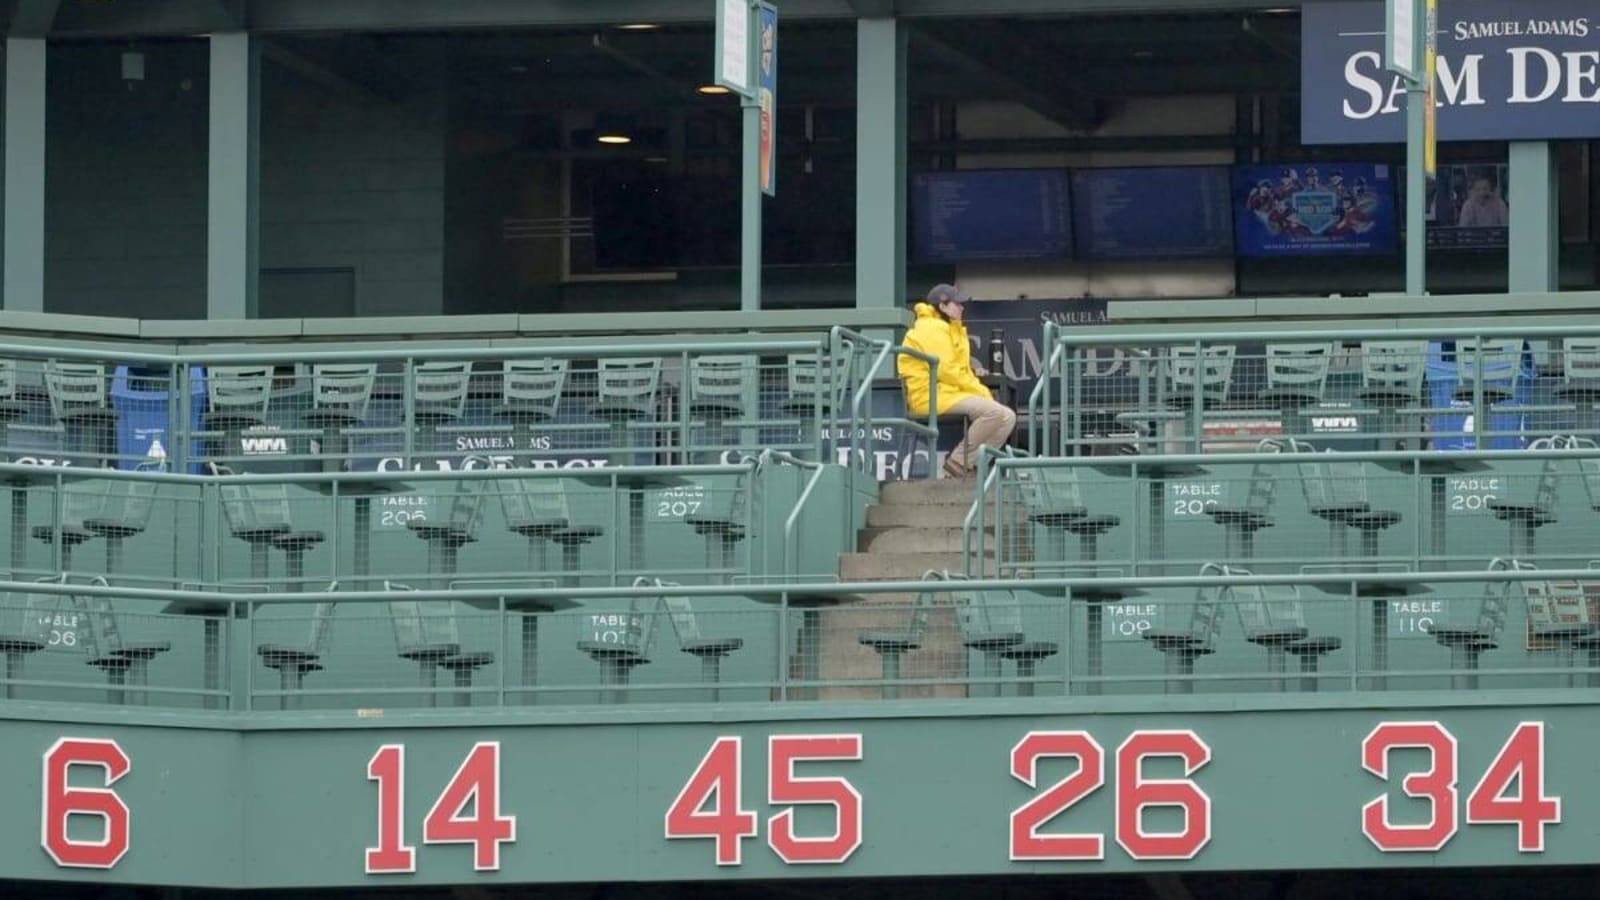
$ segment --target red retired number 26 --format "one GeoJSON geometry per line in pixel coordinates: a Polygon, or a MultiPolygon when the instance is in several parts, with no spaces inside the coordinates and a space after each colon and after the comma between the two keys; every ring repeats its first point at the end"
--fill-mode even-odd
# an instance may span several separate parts
{"type": "MultiPolygon", "coordinates": [[[[1136,731],[1119,746],[1116,755],[1115,810],[1117,843],[1134,860],[1191,859],[1209,842],[1211,834],[1211,802],[1209,796],[1187,777],[1210,761],[1211,749],[1191,730],[1172,731],[1136,731]],[[1177,832],[1154,832],[1144,829],[1144,810],[1154,807],[1176,807],[1183,812],[1183,827],[1177,832]],[[1146,758],[1173,757],[1182,761],[1184,779],[1147,779],[1142,772],[1146,758]]],[[[1103,860],[1105,843],[1104,833],[1040,833],[1044,826],[1105,784],[1105,751],[1086,731],[1037,731],[1028,733],[1011,751],[1011,775],[1031,788],[1038,787],[1037,769],[1040,759],[1061,758],[1076,760],[1077,769],[1010,814],[1010,856],[1012,860],[1103,860]]]]}
{"type": "MultiPolygon", "coordinates": [[[[1457,738],[1439,722],[1389,722],[1378,725],[1362,742],[1362,766],[1376,777],[1388,779],[1388,756],[1391,749],[1410,748],[1426,750],[1429,760],[1427,771],[1407,773],[1399,784],[1408,797],[1427,800],[1429,810],[1427,821],[1415,824],[1396,824],[1391,821],[1389,797],[1379,795],[1362,808],[1362,831],[1382,852],[1426,852],[1439,850],[1458,832],[1457,738]]],[[[1467,824],[1508,824],[1516,826],[1519,852],[1544,852],[1546,826],[1561,822],[1561,799],[1544,795],[1544,731],[1542,722],[1523,722],[1513,731],[1466,801],[1467,824]],[[1507,796],[1516,782],[1516,796],[1507,796]]]]}
{"type": "MultiPolygon", "coordinates": [[[[516,816],[500,816],[500,747],[498,742],[480,742],[473,747],[423,819],[423,841],[430,844],[464,843],[472,846],[475,871],[499,870],[501,844],[516,841],[516,816]],[[474,808],[469,817],[466,811],[469,803],[474,808]]],[[[406,844],[404,830],[405,746],[399,743],[381,746],[367,764],[368,779],[378,782],[378,845],[366,849],[365,870],[369,875],[416,872],[415,846],[406,844]]]]}
{"type": "MultiPolygon", "coordinates": [[[[794,771],[797,762],[826,761],[857,761],[862,759],[862,737],[858,734],[841,735],[772,735],[768,741],[768,804],[787,806],[767,819],[768,845],[785,864],[838,864],[849,858],[862,843],[863,797],[847,779],[830,776],[800,776],[794,771]],[[821,805],[831,807],[835,817],[831,834],[819,836],[796,835],[793,805],[821,805]]],[[[667,839],[711,839],[714,843],[714,858],[718,866],[736,866],[742,864],[742,841],[758,835],[758,814],[744,807],[741,762],[742,740],[735,735],[717,738],[665,813],[664,832],[667,839]]]]}

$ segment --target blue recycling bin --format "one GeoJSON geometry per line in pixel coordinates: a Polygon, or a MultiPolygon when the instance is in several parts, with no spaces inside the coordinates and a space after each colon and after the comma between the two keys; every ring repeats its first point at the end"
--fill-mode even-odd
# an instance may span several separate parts
{"type": "MultiPolygon", "coordinates": [[[[1479,430],[1472,418],[1471,403],[1454,397],[1458,382],[1458,371],[1453,344],[1447,347],[1440,342],[1430,342],[1426,372],[1430,404],[1435,409],[1457,408],[1464,411],[1460,414],[1436,414],[1431,417],[1429,430],[1437,434],[1430,443],[1434,450],[1479,450],[1479,442],[1473,433],[1479,430]]],[[[1509,406],[1530,406],[1535,375],[1531,355],[1525,346],[1511,401],[1496,404],[1502,411],[1491,414],[1491,430],[1497,432],[1524,431],[1525,413],[1504,410],[1509,406]]],[[[1524,437],[1514,434],[1505,434],[1489,440],[1489,446],[1481,449],[1523,449],[1527,442],[1524,437]]]]}
{"type": "MultiPolygon", "coordinates": [[[[166,460],[173,453],[173,436],[171,432],[169,402],[171,393],[168,368],[119,365],[115,371],[110,393],[112,405],[118,416],[116,434],[117,468],[131,470],[142,463],[166,460]]],[[[191,367],[190,372],[189,432],[199,431],[207,396],[204,367],[191,367]]],[[[199,467],[192,465],[189,471],[198,473],[199,467]]]]}

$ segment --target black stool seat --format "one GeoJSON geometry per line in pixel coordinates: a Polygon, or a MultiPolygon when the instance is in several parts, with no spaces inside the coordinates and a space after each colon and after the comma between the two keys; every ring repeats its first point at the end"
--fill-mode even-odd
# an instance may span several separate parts
{"type": "Polygon", "coordinates": [[[520,402],[510,401],[496,407],[491,413],[498,418],[507,418],[522,422],[547,422],[551,420],[552,416],[547,404],[538,404],[531,402],[520,402]]]}
{"type": "Polygon", "coordinates": [[[581,641],[576,644],[578,650],[589,655],[594,659],[637,665],[649,662],[638,649],[611,643],[596,641],[581,641]]]}
{"type": "Polygon", "coordinates": [[[157,642],[137,642],[125,643],[118,649],[111,652],[108,656],[130,660],[149,660],[161,653],[170,651],[172,646],[167,640],[157,642]]]}
{"type": "Polygon", "coordinates": [[[681,648],[683,652],[699,657],[727,655],[742,648],[745,642],[740,638],[701,638],[682,641],[681,648]]]}
{"type": "Polygon", "coordinates": [[[1207,512],[1212,519],[1221,524],[1253,531],[1274,526],[1274,521],[1270,516],[1258,511],[1240,508],[1226,507],[1210,507],[1207,512]]]}
{"type": "Polygon", "coordinates": [[[1065,521],[1061,526],[1068,532],[1080,535],[1098,535],[1120,525],[1120,518],[1114,515],[1103,514],[1085,516],[1065,521]]]}
{"type": "Polygon", "coordinates": [[[1324,520],[1332,522],[1343,522],[1358,514],[1367,512],[1370,508],[1369,503],[1362,501],[1351,501],[1342,503],[1317,506],[1311,507],[1309,511],[1315,516],[1324,520]]]}
{"type": "Polygon", "coordinates": [[[438,661],[439,667],[455,673],[464,672],[471,672],[482,667],[493,663],[495,657],[492,652],[482,651],[478,652],[459,653],[444,658],[438,661]]]}
{"type": "Polygon", "coordinates": [[[1555,523],[1557,519],[1550,511],[1541,509],[1533,504],[1521,504],[1498,500],[1491,500],[1486,504],[1497,520],[1505,521],[1524,521],[1539,526],[1555,523]]]}
{"type": "Polygon", "coordinates": [[[1285,646],[1286,652],[1300,657],[1313,656],[1319,656],[1342,648],[1342,639],[1338,637],[1325,636],[1299,640],[1285,646]]]}
{"type": "Polygon", "coordinates": [[[202,427],[208,430],[235,431],[241,431],[262,426],[266,423],[258,417],[246,413],[234,411],[210,412],[201,418],[202,427]]]}
{"type": "Polygon", "coordinates": [[[684,520],[697,534],[703,536],[720,535],[736,540],[744,538],[745,534],[744,522],[740,521],[734,521],[726,518],[689,516],[684,520]]]}
{"type": "Polygon", "coordinates": [[[649,417],[649,413],[632,405],[616,404],[599,404],[589,409],[589,415],[599,419],[613,421],[641,420],[649,417]]]}
{"type": "MultiPolygon", "coordinates": [[[[1507,387],[1485,384],[1482,387],[1482,394],[1485,400],[1491,402],[1511,399],[1512,391],[1507,387]]],[[[1454,399],[1466,401],[1471,400],[1475,394],[1472,385],[1463,385],[1458,387],[1453,394],[1454,399]]]]}
{"type": "Polygon", "coordinates": [[[1025,640],[1025,635],[1018,633],[995,633],[989,634],[972,635],[964,639],[964,645],[972,649],[987,653],[992,652],[998,652],[1021,645],[1025,640]]]}
{"type": "Polygon", "coordinates": [[[1287,649],[1288,645],[1301,641],[1308,636],[1308,628],[1287,626],[1285,627],[1265,630],[1248,635],[1246,641],[1267,647],[1283,647],[1287,649]]]}
{"type": "Polygon", "coordinates": [[[603,534],[605,530],[599,526],[575,526],[558,530],[551,533],[548,539],[555,543],[567,546],[574,546],[589,542],[603,534]]]}
{"type": "Polygon", "coordinates": [[[439,541],[458,546],[477,540],[474,536],[458,525],[431,523],[413,520],[407,523],[407,528],[425,540],[430,541],[439,541]]]}
{"type": "Polygon", "coordinates": [[[553,517],[546,519],[535,519],[527,521],[521,521],[507,529],[523,537],[547,538],[554,534],[567,528],[569,524],[566,518],[553,517]]]}
{"type": "Polygon", "coordinates": [[[922,645],[919,639],[905,633],[893,632],[865,632],[858,637],[859,643],[878,651],[903,652],[917,649],[922,645]]]}
{"type": "Polygon", "coordinates": [[[290,525],[283,523],[252,526],[233,532],[236,537],[251,543],[265,543],[273,541],[280,535],[288,533],[292,530],[290,525]]]}
{"type": "Polygon", "coordinates": [[[740,404],[734,401],[697,400],[689,405],[688,409],[691,416],[706,419],[725,419],[734,418],[743,414],[744,410],[740,404]]]}
{"type": "Polygon", "coordinates": [[[271,668],[298,668],[301,672],[321,670],[321,666],[317,664],[320,654],[306,648],[272,644],[258,645],[257,652],[264,664],[271,668]]]}
{"type": "Polygon", "coordinates": [[[84,520],[83,528],[97,536],[124,538],[134,536],[144,531],[144,525],[119,520],[100,518],[92,518],[84,520]]]}
{"type": "Polygon", "coordinates": [[[1008,660],[1036,660],[1046,658],[1059,652],[1059,645],[1052,642],[1019,642],[1001,649],[998,652],[1001,657],[1008,660]]]}
{"type": "Polygon", "coordinates": [[[323,532],[317,531],[288,531],[273,535],[271,541],[275,547],[282,550],[299,549],[303,550],[325,541],[325,536],[323,532]]]}
{"type": "Polygon", "coordinates": [[[402,648],[396,653],[400,658],[421,663],[438,663],[447,658],[459,655],[460,651],[459,643],[438,643],[436,644],[420,644],[402,648]]]}
{"type": "Polygon", "coordinates": [[[1346,521],[1352,527],[1363,530],[1386,529],[1401,521],[1402,516],[1398,511],[1378,510],[1373,510],[1350,515],[1346,521]]]}
{"type": "Polygon", "coordinates": [[[1186,632],[1170,632],[1158,630],[1144,632],[1143,638],[1159,650],[1165,652],[1178,650],[1198,655],[1206,655],[1216,652],[1206,644],[1206,640],[1186,632]]]}
{"type": "Polygon", "coordinates": [[[1397,407],[1417,401],[1416,395],[1402,391],[1379,388],[1361,390],[1357,395],[1359,399],[1376,404],[1380,406],[1397,407]]]}
{"type": "Polygon", "coordinates": [[[1321,397],[1313,393],[1286,388],[1269,388],[1261,391],[1256,395],[1258,401],[1266,405],[1282,408],[1300,408],[1313,405],[1321,402],[1321,397]]]}
{"type": "Polygon", "coordinates": [[[86,408],[64,411],[59,417],[61,421],[76,424],[86,424],[107,425],[114,424],[118,418],[116,412],[107,408],[86,408]]]}
{"type": "Polygon", "coordinates": [[[52,525],[46,525],[34,526],[31,531],[33,538],[49,543],[55,543],[58,534],[62,543],[69,546],[80,544],[92,539],[95,535],[84,527],[70,524],[65,524],[58,528],[52,525]]]}
{"type": "Polygon", "coordinates": [[[1031,510],[1028,514],[1028,519],[1032,522],[1052,527],[1065,527],[1068,523],[1085,518],[1088,514],[1087,510],[1081,507],[1059,507],[1052,509],[1041,509],[1031,510]]]}
{"type": "Polygon", "coordinates": [[[415,422],[427,425],[438,425],[460,420],[460,415],[454,410],[431,408],[420,408],[413,411],[413,418],[415,422]]]}
{"type": "Polygon", "coordinates": [[[313,409],[305,413],[302,417],[302,421],[314,427],[329,428],[347,427],[361,423],[362,419],[353,412],[343,410],[327,409],[313,409]]]}
{"type": "Polygon", "coordinates": [[[45,642],[36,638],[25,636],[0,634],[0,652],[7,653],[28,653],[40,651],[46,646],[45,642]]]}
{"type": "Polygon", "coordinates": [[[1498,645],[1494,637],[1475,627],[1434,626],[1429,629],[1429,633],[1442,645],[1471,647],[1479,649],[1497,649],[1498,645]]]}

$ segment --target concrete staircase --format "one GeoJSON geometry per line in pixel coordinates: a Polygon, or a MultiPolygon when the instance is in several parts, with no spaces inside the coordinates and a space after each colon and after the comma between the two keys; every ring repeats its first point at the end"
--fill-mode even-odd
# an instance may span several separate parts
{"type": "MultiPolygon", "coordinates": [[[[929,570],[962,571],[962,525],[978,491],[975,479],[889,482],[880,485],[880,502],[866,510],[866,526],[857,534],[857,552],[840,556],[839,576],[842,581],[916,580],[929,570]]],[[[821,613],[820,659],[822,679],[879,680],[882,673],[882,659],[876,651],[858,642],[864,631],[905,631],[909,626],[909,605],[915,601],[915,594],[875,594],[821,613]]],[[[947,678],[957,683],[966,677],[966,654],[952,608],[941,601],[936,607],[920,649],[903,654],[902,678],[947,678]]],[[[964,697],[967,691],[960,683],[900,687],[899,697],[964,697]]],[[[882,694],[877,686],[825,688],[819,694],[826,699],[876,699],[882,694]]],[[[993,572],[993,544],[991,540],[984,569],[993,572]]]]}

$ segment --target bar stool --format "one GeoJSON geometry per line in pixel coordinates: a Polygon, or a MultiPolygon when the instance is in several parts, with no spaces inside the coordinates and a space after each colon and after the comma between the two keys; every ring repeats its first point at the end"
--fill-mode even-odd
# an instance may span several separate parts
{"type": "MultiPolygon", "coordinates": [[[[1480,391],[1485,405],[1480,413],[1487,414],[1493,404],[1505,402],[1514,398],[1522,370],[1521,363],[1524,340],[1520,338],[1493,339],[1463,338],[1455,342],[1455,357],[1457,373],[1457,385],[1453,393],[1454,399],[1471,403],[1480,391]]],[[[1479,431],[1491,431],[1481,415],[1479,431]]]]}
{"type": "Polygon", "coordinates": [[[275,368],[271,365],[213,366],[208,368],[206,382],[209,409],[201,419],[201,426],[208,431],[220,431],[223,435],[219,446],[212,457],[225,457],[243,453],[242,432],[265,425],[272,392],[275,368]]]}
{"type": "MultiPolygon", "coordinates": [[[[85,625],[79,632],[81,643],[89,665],[104,672],[111,687],[110,702],[120,705],[125,701],[124,687],[128,686],[143,687],[148,684],[148,667],[153,659],[171,649],[170,641],[131,641],[125,639],[109,598],[102,595],[73,595],[73,603],[81,614],[80,621],[85,625]]],[[[103,587],[108,584],[105,578],[97,576],[77,582],[103,587]]],[[[64,573],[55,580],[62,584],[72,583],[64,573]]],[[[142,701],[145,694],[138,692],[142,701]]]]}
{"type": "Polygon", "coordinates": [[[1291,419],[1300,415],[1304,408],[1318,406],[1324,399],[1325,384],[1335,347],[1333,343],[1270,343],[1265,346],[1266,387],[1257,393],[1257,402],[1279,409],[1284,434],[1295,434],[1301,431],[1297,423],[1291,428],[1291,419]]]}
{"type": "Polygon", "coordinates": [[[890,630],[865,631],[859,634],[857,643],[872,648],[880,656],[882,668],[881,695],[883,699],[897,699],[902,657],[906,653],[920,649],[924,642],[933,605],[933,590],[922,590],[916,594],[914,602],[908,607],[906,616],[901,627],[890,630]]]}
{"type": "MultiPolygon", "coordinates": [[[[1253,558],[1255,533],[1276,524],[1271,512],[1276,501],[1278,467],[1259,461],[1251,467],[1244,497],[1232,500],[1237,497],[1236,483],[1230,486],[1228,501],[1207,508],[1206,512],[1213,522],[1225,528],[1224,558],[1228,560],[1248,560],[1253,558]]],[[[1258,445],[1257,453],[1280,453],[1283,447],[1278,441],[1264,440],[1258,445]]]]}
{"type": "MultiPolygon", "coordinates": [[[[55,618],[61,615],[61,605],[67,598],[55,595],[29,593],[19,605],[14,602],[14,595],[7,595],[4,607],[0,607],[0,652],[5,658],[5,680],[3,695],[5,699],[13,699],[15,695],[15,682],[22,680],[27,657],[48,647],[55,618]]],[[[56,581],[52,578],[45,581],[56,581]]]]}
{"type": "Polygon", "coordinates": [[[599,664],[601,672],[601,695],[605,702],[625,703],[632,670],[649,663],[656,637],[657,626],[654,599],[636,593],[625,612],[589,614],[587,627],[580,621],[580,637],[576,648],[599,664]]]}
{"type": "MultiPolygon", "coordinates": [[[[757,357],[748,355],[704,355],[692,357],[689,362],[687,400],[687,413],[691,419],[704,421],[713,438],[712,448],[708,453],[712,462],[716,461],[718,448],[724,447],[729,423],[747,423],[755,418],[751,413],[756,396],[756,383],[759,372],[757,357]]],[[[684,457],[685,462],[693,462],[691,453],[684,457]]],[[[693,444],[686,433],[684,439],[686,445],[693,444]]],[[[735,440],[735,447],[744,442],[735,440]]]]}
{"type": "Polygon", "coordinates": [[[1563,361],[1563,382],[1554,392],[1556,399],[1575,404],[1575,431],[1593,441],[1600,433],[1600,412],[1595,407],[1600,401],[1600,337],[1566,337],[1562,339],[1563,361]]]}
{"type": "MultiPolygon", "coordinates": [[[[721,661],[744,646],[743,639],[736,637],[708,637],[703,633],[690,597],[662,595],[661,601],[681,651],[698,659],[701,664],[701,682],[710,686],[710,700],[720,702],[721,661]]],[[[677,583],[641,577],[634,581],[634,586],[679,587],[677,583]]]]}
{"type": "MultiPolygon", "coordinates": [[[[1435,623],[1423,627],[1440,645],[1449,649],[1452,671],[1452,688],[1459,690],[1475,690],[1479,687],[1477,671],[1482,652],[1497,648],[1507,615],[1507,596],[1511,582],[1487,582],[1474,623],[1465,626],[1435,623]]],[[[1532,568],[1518,561],[1497,558],[1488,565],[1489,572],[1532,568]]]]}
{"type": "Polygon", "coordinates": [[[1402,410],[1417,407],[1422,403],[1428,351],[1428,341],[1366,341],[1361,344],[1362,360],[1362,386],[1357,396],[1361,401],[1377,405],[1379,413],[1380,449],[1404,449],[1408,439],[1393,436],[1405,430],[1402,410]]]}
{"type": "Polygon", "coordinates": [[[435,435],[440,426],[459,423],[463,418],[471,377],[471,362],[424,361],[411,364],[411,401],[412,417],[418,428],[418,435],[421,452],[430,454],[436,451],[435,435]]]}
{"type": "MultiPolygon", "coordinates": [[[[1059,653],[1059,645],[1053,642],[1029,641],[1025,632],[1020,608],[1014,592],[1007,590],[963,590],[953,586],[951,594],[956,610],[957,621],[964,647],[982,654],[984,678],[996,697],[1001,694],[1002,661],[1009,660],[1016,664],[1018,696],[1032,696],[1034,691],[1033,679],[1037,662],[1059,653]]],[[[943,577],[954,582],[959,580],[948,572],[943,577]]]]}
{"type": "Polygon", "coordinates": [[[461,480],[456,483],[443,519],[425,520],[413,519],[406,523],[407,529],[427,543],[428,553],[428,571],[435,585],[442,588],[457,571],[459,548],[475,540],[485,494],[485,484],[478,480],[461,480]]]}
{"type": "Polygon", "coordinates": [[[117,414],[108,404],[107,377],[104,367],[97,363],[72,363],[52,360],[45,363],[44,379],[53,414],[65,431],[65,443],[70,452],[84,454],[84,443],[90,445],[88,455],[100,468],[107,465],[113,452],[117,414]]]}
{"type": "Polygon", "coordinates": [[[850,371],[849,361],[820,348],[815,352],[789,354],[786,361],[787,395],[779,404],[782,414],[799,418],[798,441],[803,451],[817,445],[819,424],[844,409],[850,371]]]}
{"type": "Polygon", "coordinates": [[[708,574],[714,573],[719,582],[727,583],[735,568],[737,544],[746,539],[750,505],[749,493],[752,489],[750,474],[739,474],[735,479],[732,489],[727,491],[706,490],[706,497],[698,511],[686,515],[684,521],[705,543],[705,566],[708,574]]]}
{"type": "MultiPolygon", "coordinates": [[[[299,643],[264,643],[257,646],[256,651],[264,665],[278,672],[282,696],[279,703],[279,709],[299,708],[304,674],[323,670],[322,660],[330,639],[337,603],[323,600],[314,606],[305,640],[299,643]]],[[[337,590],[337,581],[326,586],[325,592],[331,593],[337,590]]]]}
{"type": "Polygon", "coordinates": [[[1225,404],[1231,391],[1236,347],[1230,344],[1215,344],[1201,347],[1187,346],[1170,346],[1161,362],[1165,390],[1160,400],[1166,407],[1173,408],[1178,412],[1158,413],[1151,417],[1153,422],[1183,423],[1194,432],[1188,437],[1193,452],[1202,452],[1204,440],[1203,425],[1195,420],[1204,410],[1225,404]]]}
{"type": "MultiPolygon", "coordinates": [[[[563,480],[555,477],[506,479],[493,480],[492,486],[498,497],[507,530],[527,539],[527,566],[532,573],[550,572],[546,552],[548,543],[559,543],[565,548],[570,544],[556,540],[557,535],[570,529],[572,524],[563,480]]],[[[583,526],[585,533],[581,542],[571,542],[572,560],[563,557],[564,569],[577,569],[576,548],[603,533],[603,529],[583,526]]]]}
{"type": "Polygon", "coordinates": [[[1339,462],[1338,455],[1330,452],[1318,453],[1312,444],[1292,439],[1287,442],[1289,452],[1303,454],[1304,462],[1296,463],[1302,490],[1308,511],[1328,524],[1328,553],[1339,558],[1348,557],[1347,529],[1353,517],[1370,511],[1363,466],[1358,462],[1339,462]]]}
{"type": "MultiPolygon", "coordinates": [[[[1220,624],[1220,600],[1223,587],[1201,585],[1196,588],[1195,599],[1191,605],[1188,623],[1185,627],[1172,629],[1164,628],[1147,630],[1141,636],[1147,643],[1165,655],[1167,679],[1164,688],[1166,693],[1192,694],[1193,690],[1192,678],[1196,658],[1215,653],[1214,640],[1215,634],[1220,624]]],[[[1227,568],[1210,562],[1201,567],[1200,574],[1225,574],[1227,568]]]]}
{"type": "Polygon", "coordinates": [[[502,363],[501,402],[494,410],[494,416],[511,423],[514,446],[520,451],[532,448],[532,427],[553,421],[557,415],[568,374],[568,361],[564,359],[536,359],[506,360],[502,363]]]}
{"type": "Polygon", "coordinates": [[[11,460],[11,449],[8,426],[27,415],[28,409],[27,405],[17,399],[17,384],[16,361],[8,358],[0,358],[0,459],[11,460]]]}
{"type": "MultiPolygon", "coordinates": [[[[291,532],[286,484],[224,483],[219,488],[224,523],[233,537],[245,541],[250,547],[250,579],[259,582],[268,580],[270,570],[270,548],[277,537],[291,532]]],[[[228,476],[235,474],[228,467],[212,464],[211,471],[213,475],[228,476]]]]}
{"type": "MultiPolygon", "coordinates": [[[[1561,479],[1559,460],[1547,458],[1541,462],[1538,478],[1534,480],[1534,489],[1530,497],[1525,488],[1507,492],[1508,496],[1488,500],[1486,506],[1497,520],[1509,523],[1509,546],[1512,559],[1537,556],[1536,539],[1538,529],[1558,521],[1554,511],[1561,479]]],[[[1538,439],[1529,444],[1528,451],[1563,449],[1571,445],[1568,438],[1558,436],[1538,439]]],[[[1510,479],[1512,486],[1526,484],[1524,479],[1510,479]]]]}
{"type": "MultiPolygon", "coordinates": [[[[106,482],[99,509],[92,515],[84,517],[83,526],[87,532],[105,539],[106,559],[106,572],[114,577],[122,572],[124,556],[124,541],[145,532],[153,508],[157,485],[150,481],[127,479],[111,479],[106,482]]],[[[141,463],[134,471],[147,473],[165,471],[165,465],[160,463],[141,463]]]]}
{"type": "Polygon", "coordinates": [[[636,461],[637,449],[631,446],[628,427],[633,423],[653,421],[655,417],[656,401],[661,376],[660,359],[651,357],[638,358],[611,358],[598,360],[596,400],[588,411],[592,417],[608,424],[611,430],[610,445],[612,463],[618,465],[630,465],[636,461]]]}
{"type": "Polygon", "coordinates": [[[103,500],[101,489],[96,485],[83,481],[62,482],[58,489],[60,493],[59,518],[50,524],[32,526],[30,532],[33,538],[49,545],[59,545],[60,572],[70,572],[73,567],[73,550],[92,539],[96,534],[87,528],[85,522],[99,513],[103,500]]]}
{"type": "Polygon", "coordinates": [[[322,430],[320,449],[324,471],[340,471],[347,468],[348,437],[346,430],[363,424],[376,376],[376,366],[372,364],[327,363],[312,365],[313,405],[302,417],[306,426],[322,430]]]}
{"type": "MultiPolygon", "coordinates": [[[[459,706],[471,704],[470,690],[475,671],[494,662],[494,653],[487,651],[463,651],[457,619],[450,601],[395,600],[388,603],[398,657],[418,664],[419,686],[425,693],[427,706],[436,706],[437,670],[444,669],[452,673],[457,692],[453,701],[459,706]]],[[[385,591],[410,592],[416,590],[408,585],[385,581],[385,591]]]]}

